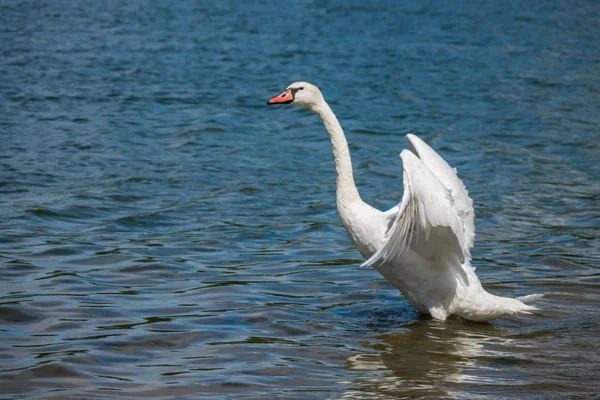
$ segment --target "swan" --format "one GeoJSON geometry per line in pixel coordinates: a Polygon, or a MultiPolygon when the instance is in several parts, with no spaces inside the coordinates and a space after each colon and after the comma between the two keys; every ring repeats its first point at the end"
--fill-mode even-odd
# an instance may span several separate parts
{"type": "Polygon", "coordinates": [[[484,290],[470,262],[475,233],[473,204],[463,183],[444,159],[422,140],[412,133],[405,136],[411,149],[400,152],[404,170],[403,175],[404,192],[401,202],[390,210],[382,212],[367,204],[362,200],[355,184],[349,148],[341,126],[318,87],[306,82],[295,82],[287,87],[282,93],[270,99],[267,105],[295,104],[309,109],[320,117],[331,139],[337,177],[336,198],[337,210],[347,234],[359,252],[366,260],[361,266],[372,266],[407,298],[421,313],[429,314],[435,319],[444,320],[452,314],[467,320],[483,322],[511,314],[529,314],[537,308],[523,302],[540,299],[541,295],[529,295],[514,299],[494,295],[484,290]]]}

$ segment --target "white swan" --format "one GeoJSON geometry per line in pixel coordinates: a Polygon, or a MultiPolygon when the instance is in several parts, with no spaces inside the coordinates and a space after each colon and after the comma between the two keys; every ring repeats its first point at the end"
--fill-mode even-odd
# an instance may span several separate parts
{"type": "Polygon", "coordinates": [[[472,321],[487,321],[507,314],[528,313],[537,308],[524,304],[521,300],[537,300],[542,295],[530,295],[515,299],[496,296],[484,290],[470,263],[470,250],[474,242],[474,210],[466,189],[454,170],[430,147],[415,135],[406,135],[412,151],[404,150],[400,154],[403,164],[404,195],[399,205],[385,212],[381,212],[362,201],[354,182],[350,153],[344,133],[337,119],[317,87],[305,82],[297,82],[292,84],[281,94],[269,100],[267,104],[297,104],[310,109],[321,118],[331,139],[337,175],[336,199],[338,212],[348,235],[362,256],[367,259],[362,265],[371,265],[407,297],[418,310],[442,321],[453,314],[472,321]]]}

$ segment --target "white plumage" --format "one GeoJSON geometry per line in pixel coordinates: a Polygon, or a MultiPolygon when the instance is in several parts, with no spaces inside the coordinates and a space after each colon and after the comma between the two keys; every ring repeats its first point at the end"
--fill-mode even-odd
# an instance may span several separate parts
{"type": "Polygon", "coordinates": [[[475,237],[473,204],[463,183],[443,158],[417,136],[410,134],[406,136],[411,149],[402,151],[404,194],[399,205],[385,212],[377,210],[362,201],[354,183],[350,154],[342,128],[317,87],[305,82],[296,82],[288,87],[282,94],[271,99],[267,104],[298,104],[311,109],[321,118],[331,138],[337,175],[337,206],[340,217],[349,237],[366,260],[362,265],[371,265],[406,296],[420,311],[442,320],[453,314],[474,321],[487,321],[507,314],[529,313],[537,308],[522,303],[522,300],[537,300],[542,295],[531,295],[516,299],[495,296],[484,290],[470,263],[471,257],[470,252],[475,237]]]}

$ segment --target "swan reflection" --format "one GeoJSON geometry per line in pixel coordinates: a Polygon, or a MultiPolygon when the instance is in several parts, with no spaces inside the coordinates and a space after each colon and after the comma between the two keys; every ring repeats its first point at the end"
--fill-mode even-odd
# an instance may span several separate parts
{"type": "Polygon", "coordinates": [[[508,360],[515,357],[514,353],[507,354],[507,349],[515,350],[514,340],[506,337],[510,334],[505,329],[490,325],[469,323],[454,319],[444,322],[422,319],[405,327],[405,331],[397,333],[384,334],[378,337],[380,342],[371,347],[378,349],[370,353],[360,353],[347,358],[346,363],[351,370],[372,371],[390,371],[370,378],[361,378],[352,384],[356,386],[340,398],[373,399],[427,397],[435,398],[460,396],[466,385],[497,383],[502,380],[492,363],[496,360],[508,360]]]}

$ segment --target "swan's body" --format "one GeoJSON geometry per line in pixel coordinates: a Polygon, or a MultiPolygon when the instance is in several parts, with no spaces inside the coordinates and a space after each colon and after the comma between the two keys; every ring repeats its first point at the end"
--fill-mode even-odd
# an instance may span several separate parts
{"type": "MultiPolygon", "coordinates": [[[[443,320],[452,314],[474,321],[487,321],[507,314],[528,313],[536,308],[519,300],[492,295],[484,290],[470,263],[470,250],[474,242],[474,210],[466,189],[454,170],[430,147],[415,135],[406,135],[412,151],[402,150],[404,192],[401,204],[383,213],[363,202],[354,183],[350,154],[344,133],[336,117],[316,86],[303,82],[298,82],[291,85],[280,95],[270,100],[268,104],[297,104],[309,108],[321,118],[331,139],[337,175],[337,187],[336,196],[338,212],[348,235],[366,261],[362,265],[371,265],[406,296],[419,311],[430,314],[434,318],[443,320]]],[[[531,300],[542,297],[538,295],[529,295],[520,300],[531,300]]]]}

